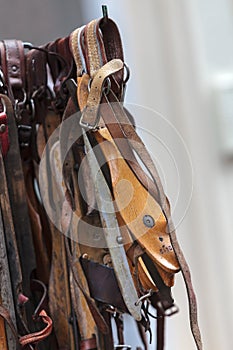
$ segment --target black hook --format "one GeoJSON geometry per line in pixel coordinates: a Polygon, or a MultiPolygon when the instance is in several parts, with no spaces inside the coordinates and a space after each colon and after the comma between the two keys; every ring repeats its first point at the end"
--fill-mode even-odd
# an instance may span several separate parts
{"type": "Polygon", "coordinates": [[[102,5],[102,10],[103,18],[107,19],[108,17],[108,10],[107,5],[102,5]]]}

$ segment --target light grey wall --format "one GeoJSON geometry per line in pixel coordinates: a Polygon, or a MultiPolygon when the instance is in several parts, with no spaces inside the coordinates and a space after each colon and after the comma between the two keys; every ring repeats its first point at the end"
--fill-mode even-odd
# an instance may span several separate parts
{"type": "Polygon", "coordinates": [[[19,39],[25,41],[30,41],[37,45],[46,43],[57,38],[69,35],[72,30],[82,24],[81,8],[79,0],[70,0],[66,1],[60,0],[1,0],[0,19],[0,39],[19,39]]]}

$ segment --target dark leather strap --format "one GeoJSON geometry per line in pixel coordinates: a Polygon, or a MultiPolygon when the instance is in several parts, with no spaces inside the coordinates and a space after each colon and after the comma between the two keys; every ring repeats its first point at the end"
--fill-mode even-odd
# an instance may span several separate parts
{"type": "Polygon", "coordinates": [[[17,100],[19,104],[18,108],[21,108],[20,103],[24,101],[25,95],[25,65],[24,50],[23,43],[19,40],[5,40],[0,43],[1,55],[1,65],[4,75],[8,89],[8,93],[10,98],[13,103],[17,100]]]}
{"type": "Polygon", "coordinates": [[[127,309],[124,302],[114,273],[114,269],[90,260],[85,259],[81,258],[81,263],[87,279],[90,291],[91,296],[96,300],[100,302],[114,306],[119,310],[127,312],[127,309]]]}
{"type": "Polygon", "coordinates": [[[71,269],[73,274],[74,279],[78,286],[82,291],[84,295],[93,317],[100,331],[104,334],[109,334],[109,328],[93,301],[90,297],[86,292],[82,286],[82,282],[81,282],[78,274],[76,268],[75,263],[72,258],[72,254],[70,252],[68,238],[65,238],[66,249],[69,263],[71,269]]]}
{"type": "Polygon", "coordinates": [[[157,312],[157,345],[157,346],[156,350],[162,350],[164,349],[164,345],[165,329],[165,318],[160,311],[159,309],[157,312]]]}

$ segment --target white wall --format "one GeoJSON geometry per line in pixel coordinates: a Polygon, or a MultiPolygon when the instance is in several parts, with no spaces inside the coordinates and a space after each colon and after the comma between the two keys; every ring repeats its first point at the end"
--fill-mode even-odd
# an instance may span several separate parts
{"type": "MultiPolygon", "coordinates": [[[[126,60],[131,69],[132,74],[128,87],[126,98],[127,102],[139,104],[157,110],[170,121],[181,134],[189,150],[194,174],[192,199],[190,207],[178,229],[178,237],[190,265],[199,307],[199,317],[205,350],[233,349],[231,333],[232,327],[232,304],[231,297],[233,290],[231,271],[232,261],[232,206],[231,202],[233,186],[232,162],[224,162],[221,156],[218,131],[219,127],[216,121],[215,101],[212,95],[212,83],[217,69],[232,70],[232,33],[233,4],[229,2],[217,0],[187,1],[158,0],[154,1],[123,0],[113,1],[105,1],[109,8],[109,14],[119,25],[122,34],[126,60]]],[[[195,349],[190,333],[188,322],[187,300],[181,276],[178,276],[174,290],[174,295],[181,312],[168,321],[166,350],[183,349],[195,349]]],[[[85,0],[83,3],[87,20],[100,15],[101,1],[97,1],[85,0]]],[[[173,176],[172,172],[166,172],[165,177],[168,189],[172,190],[173,176]]],[[[188,175],[180,185],[189,191],[190,180],[188,175]]],[[[152,117],[150,127],[150,131],[158,129],[157,119],[152,117]]],[[[158,160],[160,155],[157,149],[150,149],[158,160]]],[[[175,148],[172,153],[179,163],[179,155],[175,148]]],[[[151,139],[145,134],[144,140],[150,145],[151,139]]],[[[162,139],[170,145],[171,141],[161,134],[162,139]]],[[[182,173],[182,161],[178,168],[182,173]]],[[[136,116],[137,122],[140,123],[140,116],[136,116]]],[[[186,163],[183,170],[185,173],[185,167],[190,165],[186,163]]],[[[182,197],[177,205],[182,204],[182,197]]]]}

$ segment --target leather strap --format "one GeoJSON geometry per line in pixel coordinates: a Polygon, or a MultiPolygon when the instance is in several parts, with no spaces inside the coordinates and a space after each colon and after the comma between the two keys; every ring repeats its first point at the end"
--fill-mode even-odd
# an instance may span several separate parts
{"type": "Polygon", "coordinates": [[[23,347],[29,344],[35,344],[42,341],[48,337],[51,333],[52,331],[52,327],[53,323],[51,319],[43,309],[39,314],[39,317],[44,324],[46,324],[46,327],[42,330],[38,332],[33,333],[22,336],[19,338],[19,342],[22,346],[23,347]]]}
{"type": "Polygon", "coordinates": [[[75,262],[73,261],[69,246],[68,240],[66,237],[65,241],[69,264],[71,268],[73,275],[75,281],[85,297],[87,303],[89,307],[93,317],[100,331],[104,334],[108,334],[109,332],[109,328],[106,323],[105,321],[99,312],[96,306],[93,301],[87,293],[83,287],[80,279],[76,269],[75,262]]]}
{"type": "Polygon", "coordinates": [[[89,74],[92,79],[94,77],[96,73],[103,64],[101,54],[100,56],[98,45],[96,45],[96,24],[98,20],[94,20],[92,21],[86,25],[84,32],[85,44],[85,54],[87,67],[87,71],[89,74]]]}
{"type": "MultiPolygon", "coordinates": [[[[137,153],[148,169],[153,179],[153,187],[157,189],[152,191],[159,200],[159,202],[163,210],[167,220],[167,225],[171,241],[182,271],[186,283],[189,300],[190,310],[190,317],[191,327],[198,350],[202,348],[200,333],[197,321],[197,312],[196,301],[190,277],[189,269],[185,259],[177,241],[170,215],[170,209],[168,201],[164,193],[160,179],[152,161],[142,142],[136,133],[123,110],[123,109],[119,104],[113,93],[109,96],[113,97],[109,101],[107,96],[102,102],[107,102],[107,106],[109,106],[109,102],[115,102],[115,105],[111,106],[113,110],[113,114],[107,113],[102,113],[103,118],[108,118],[109,115],[113,115],[116,117],[110,121],[105,119],[105,122],[111,132],[109,125],[115,125],[112,128],[112,137],[116,140],[120,136],[115,134],[116,126],[122,137],[127,139],[132,147],[137,153]]],[[[92,121],[88,123],[92,125],[96,119],[92,114],[92,121]]],[[[96,51],[97,44],[94,42],[95,50],[94,52],[97,56],[97,49],[96,51]]],[[[98,108],[96,105],[95,112],[98,113],[98,108]]],[[[102,93],[101,89],[98,93],[102,93]]],[[[121,147],[120,150],[122,152],[121,147]]]]}
{"type": "Polygon", "coordinates": [[[9,312],[6,308],[1,305],[0,306],[0,315],[6,322],[10,328],[13,335],[17,342],[18,344],[19,340],[19,339],[17,331],[14,324],[12,320],[9,312]]]}
{"type": "Polygon", "coordinates": [[[124,302],[114,273],[114,269],[97,263],[90,260],[85,259],[81,258],[81,263],[87,279],[91,295],[94,299],[105,304],[113,305],[119,310],[124,312],[128,312],[126,306],[124,302]]]}
{"type": "Polygon", "coordinates": [[[79,51],[79,45],[80,35],[83,28],[82,26],[81,28],[77,28],[74,32],[71,33],[70,38],[70,48],[73,54],[76,66],[77,72],[76,74],[78,78],[80,76],[83,70],[83,66],[79,51]]]}
{"type": "MultiPolygon", "coordinates": [[[[15,286],[15,292],[23,279],[24,293],[29,295],[30,291],[30,283],[29,283],[32,270],[36,268],[35,259],[33,248],[32,237],[26,200],[25,201],[26,194],[23,171],[21,162],[19,162],[19,156],[20,154],[17,136],[17,129],[12,104],[8,97],[0,94],[0,98],[4,100],[8,117],[9,135],[11,142],[11,146],[4,160],[5,165],[6,179],[5,189],[4,191],[6,198],[9,196],[9,203],[12,213],[12,222],[9,221],[9,225],[5,225],[7,229],[6,234],[6,239],[9,240],[9,251],[13,254],[12,246],[14,241],[15,241],[15,252],[19,253],[19,258],[12,256],[11,267],[12,271],[11,272],[12,280],[15,286]],[[22,272],[23,276],[21,275],[20,266],[22,267],[22,272]],[[27,255],[27,262],[23,259],[27,255]],[[9,194],[6,193],[7,187],[9,194]],[[16,243],[15,239],[17,239],[17,243],[16,243]]],[[[5,200],[4,205],[8,202],[5,200]]],[[[2,183],[3,181],[3,175],[2,178],[2,183]]]]}
{"type": "MultiPolygon", "coordinates": [[[[173,224],[171,220],[169,203],[165,196],[161,182],[161,181],[150,157],[139,137],[136,133],[134,129],[127,120],[122,108],[119,103],[118,104],[115,97],[114,99],[113,99],[116,103],[112,104],[115,108],[115,111],[119,121],[115,121],[114,125],[115,127],[112,131],[114,139],[117,140],[117,135],[116,137],[115,130],[117,129],[116,125],[121,125],[124,129],[124,133],[121,133],[130,141],[131,139],[131,144],[134,149],[138,154],[152,176],[154,183],[158,190],[159,197],[159,201],[167,220],[168,230],[173,248],[180,266],[186,285],[189,302],[190,321],[191,327],[192,332],[198,349],[201,350],[202,348],[202,344],[200,332],[198,324],[197,313],[197,306],[196,299],[191,280],[190,270],[178,242],[173,224]],[[124,120],[126,124],[123,124],[124,120]]],[[[103,118],[109,117],[110,114],[102,113],[103,118]]],[[[112,123],[109,123],[105,120],[108,127],[112,123]]],[[[122,152],[122,149],[119,150],[122,152]]],[[[109,130],[111,132],[110,127],[109,130]]]]}
{"type": "Polygon", "coordinates": [[[104,84],[107,78],[117,72],[123,68],[123,62],[118,59],[113,59],[100,68],[94,76],[93,80],[91,84],[91,89],[87,99],[85,111],[83,112],[82,117],[80,122],[82,126],[92,129],[96,129],[98,126],[98,114],[99,106],[101,101],[103,89],[104,89],[104,84]]]}
{"type": "Polygon", "coordinates": [[[93,337],[88,339],[82,340],[80,342],[80,350],[97,350],[97,348],[96,337],[93,337]]]}
{"type": "Polygon", "coordinates": [[[156,350],[162,350],[164,349],[164,345],[165,329],[165,318],[160,311],[161,310],[157,310],[157,342],[157,346],[156,350]]]}
{"type": "MultiPolygon", "coordinates": [[[[12,87],[13,93],[17,90],[19,90],[23,89],[25,85],[25,80],[24,82],[25,76],[24,53],[24,49],[23,44],[21,41],[17,40],[4,40],[6,59],[6,73],[8,85],[12,87]]],[[[17,97],[14,94],[15,98],[17,97]]]]}

